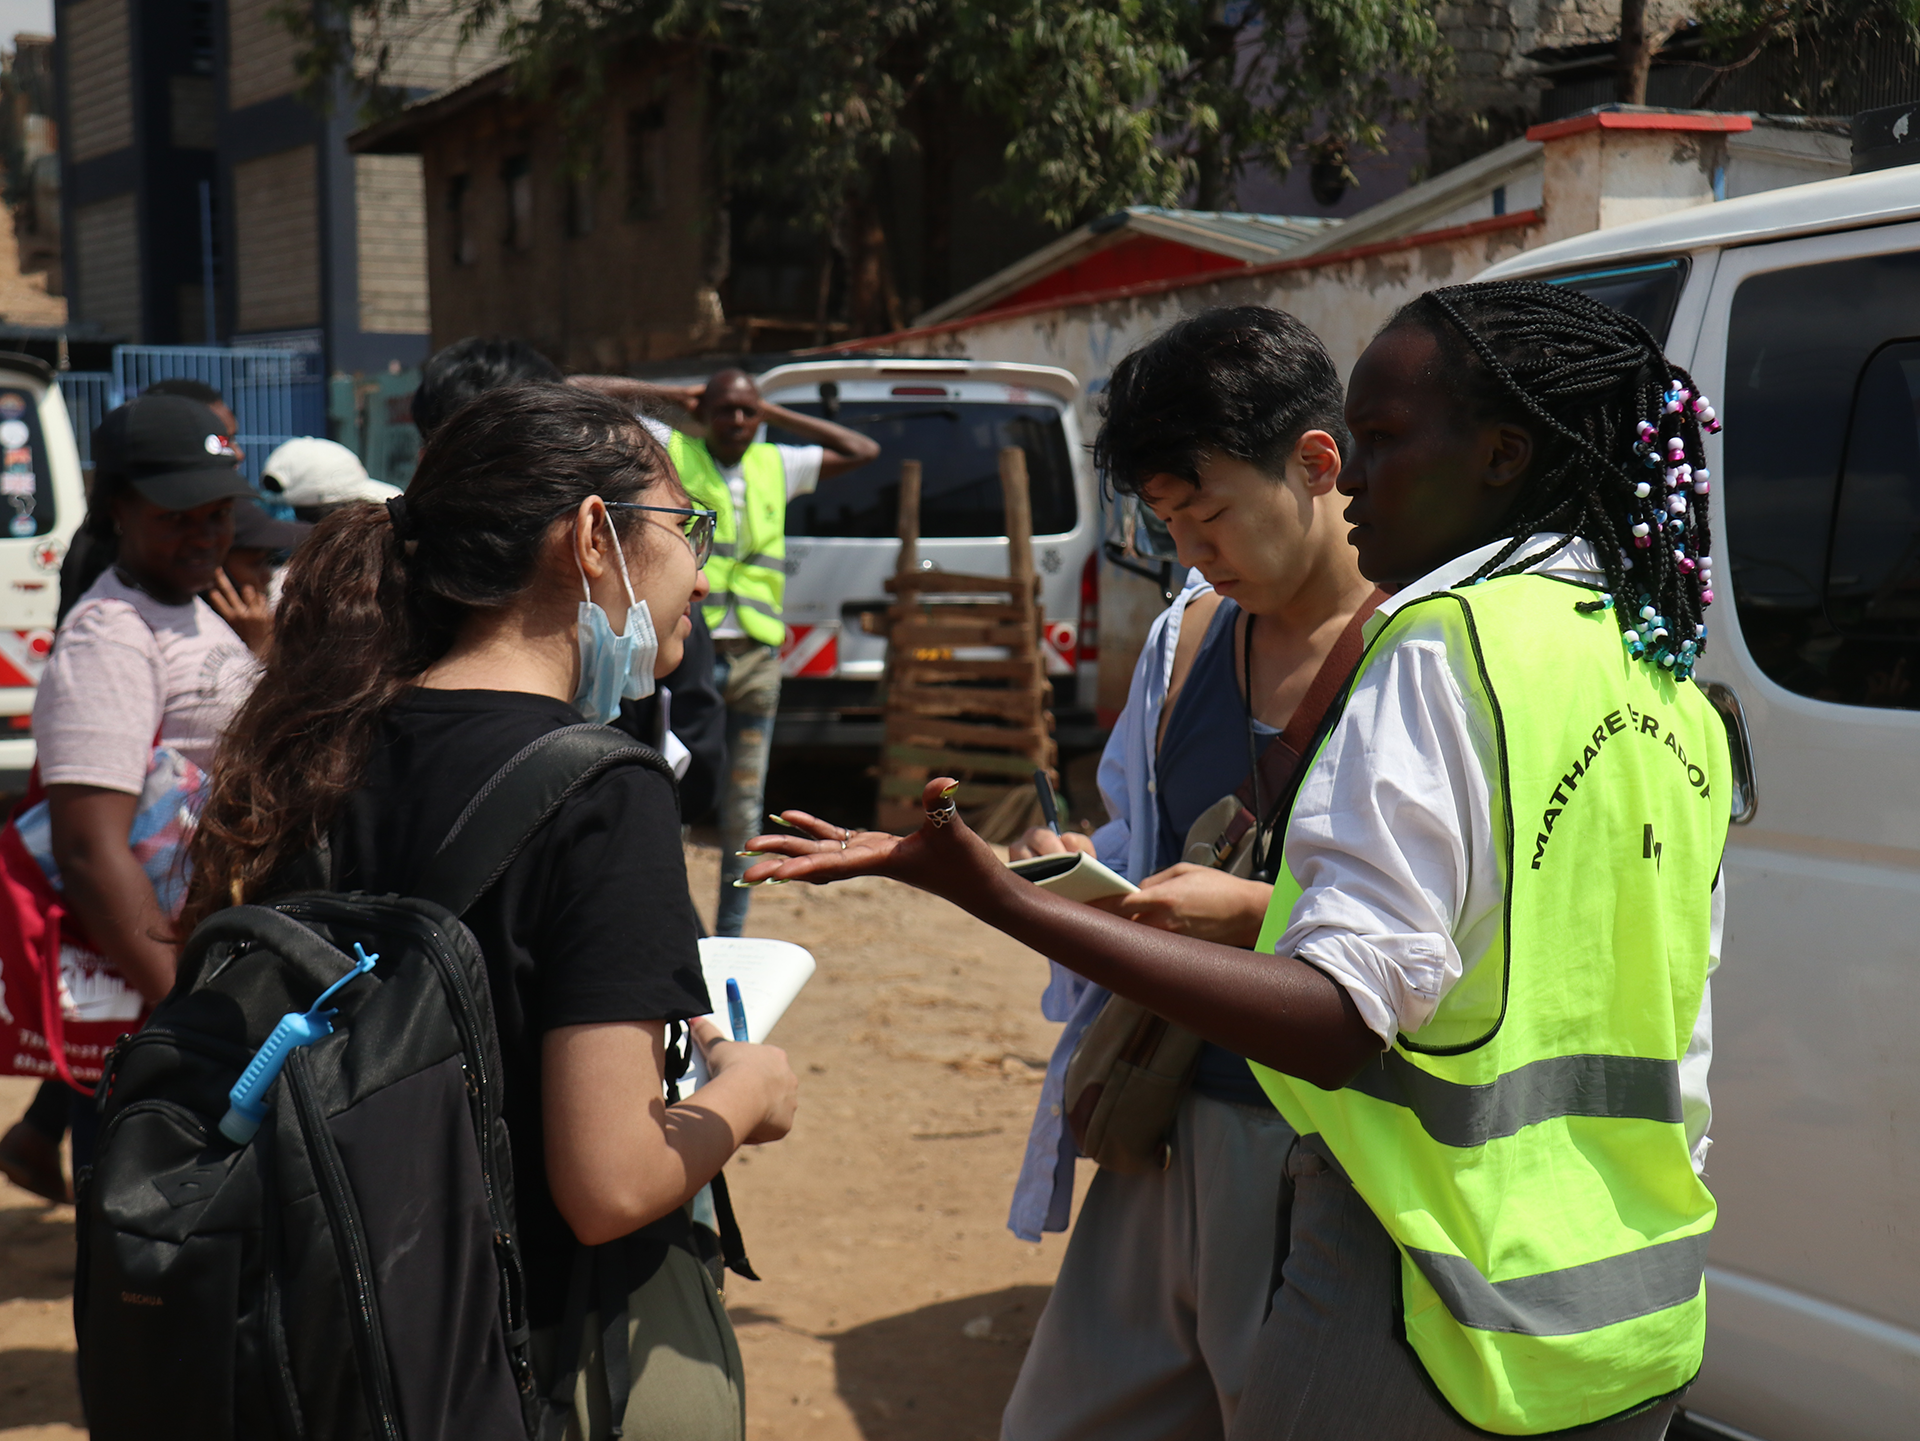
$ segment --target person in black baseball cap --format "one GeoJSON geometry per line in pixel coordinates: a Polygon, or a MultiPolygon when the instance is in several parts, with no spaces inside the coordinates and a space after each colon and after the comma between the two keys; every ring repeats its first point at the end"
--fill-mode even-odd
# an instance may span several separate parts
{"type": "Polygon", "coordinates": [[[130,581],[162,601],[179,604],[211,588],[232,539],[233,503],[253,490],[237,469],[239,456],[229,435],[208,405],[181,395],[148,393],[110,412],[93,435],[95,472],[86,519],[62,568],[62,614],[110,566],[118,566],[130,581]]]}
{"type": "MultiPolygon", "coordinates": [[[[256,656],[271,644],[271,612],[255,616],[221,569],[235,535],[234,507],[249,491],[228,432],[206,405],[186,396],[153,393],[111,411],[93,436],[94,474],[87,515],[62,574],[63,600],[70,600],[36,694],[32,725],[64,903],[126,986],[149,1005],[168,992],[173,980],[172,889],[149,878],[128,840],[150,775],[165,773],[161,751],[204,770],[210,768],[221,737],[260,674],[256,656]]],[[[89,1098],[75,1097],[69,1116],[75,1169],[89,1164],[96,1113],[89,1098]]]]}

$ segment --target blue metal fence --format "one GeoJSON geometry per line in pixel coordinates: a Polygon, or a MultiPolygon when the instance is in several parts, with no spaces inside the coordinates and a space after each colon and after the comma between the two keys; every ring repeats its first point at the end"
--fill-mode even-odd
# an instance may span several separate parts
{"type": "Polygon", "coordinates": [[[299,436],[327,436],[324,359],[318,350],[119,345],[114,349],[114,402],[138,395],[158,380],[180,377],[196,379],[222,392],[238,423],[237,441],[245,452],[244,473],[257,486],[266,456],[283,441],[299,436]]]}
{"type": "Polygon", "coordinates": [[[91,447],[93,432],[107,413],[118,403],[114,390],[114,374],[109,372],[65,371],[58,374],[58,382],[69,415],[82,466],[91,467],[93,463],[91,447]]]}

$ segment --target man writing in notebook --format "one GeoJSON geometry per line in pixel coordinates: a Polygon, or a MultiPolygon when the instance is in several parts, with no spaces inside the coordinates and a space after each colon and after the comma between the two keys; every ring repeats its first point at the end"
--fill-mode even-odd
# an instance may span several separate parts
{"type": "MultiPolygon", "coordinates": [[[[1090,838],[1035,829],[1013,855],[1082,848],[1142,887],[1101,905],[1146,924],[1252,949],[1272,895],[1270,874],[1245,878],[1182,860],[1197,820],[1235,792],[1262,825],[1283,813],[1296,758],[1311,749],[1319,717],[1358,657],[1358,625],[1378,596],[1359,572],[1335,486],[1346,441],[1340,380],[1319,339],[1289,314],[1249,306],[1193,316],[1125,358],[1112,373],[1096,453],[1103,470],[1163,520],[1194,576],[1151,631],[1098,773],[1111,821],[1090,838]]],[[[1004,1417],[1005,1441],[1195,1441],[1227,1431],[1272,1287],[1277,1206],[1291,1133],[1240,1057],[1207,1045],[1170,1127],[1164,1172],[1096,1175],[1004,1417]]],[[[1026,1240],[1066,1226],[1078,1150],[1066,1114],[1065,1067],[1109,995],[1057,965],[1042,1006],[1049,1018],[1067,1023],[1045,1082],[1009,1224],[1026,1240]]],[[[1259,826],[1239,840],[1261,863],[1259,826]]]]}

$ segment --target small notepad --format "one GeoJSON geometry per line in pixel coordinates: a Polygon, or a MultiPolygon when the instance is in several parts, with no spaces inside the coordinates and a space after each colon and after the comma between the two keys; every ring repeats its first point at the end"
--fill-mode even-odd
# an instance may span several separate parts
{"type": "Polygon", "coordinates": [[[1138,887],[1104,865],[1091,855],[1079,851],[1030,857],[1007,863],[1011,871],[1066,899],[1087,902],[1138,891],[1138,887]]]}
{"type": "MultiPolygon", "coordinates": [[[[725,1034],[732,1035],[725,1000],[727,979],[734,979],[740,988],[750,1042],[764,1041],[817,968],[812,954],[799,945],[775,939],[708,937],[699,940],[702,967],[709,995],[717,1009],[707,1017],[725,1034]]],[[[708,1080],[704,1058],[695,1045],[690,1073],[679,1082],[683,1096],[708,1080]]]]}

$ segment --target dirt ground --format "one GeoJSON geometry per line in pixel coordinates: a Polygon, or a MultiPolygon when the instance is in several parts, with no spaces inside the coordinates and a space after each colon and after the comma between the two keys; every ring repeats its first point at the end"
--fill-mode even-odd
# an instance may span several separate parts
{"type": "MultiPolygon", "coordinates": [[[[748,932],[793,940],[814,952],[820,970],[770,1039],[787,1048],[803,1083],[799,1123],[785,1142],[742,1154],[729,1168],[733,1198],[760,1283],[732,1278],[727,1297],[746,1364],[749,1441],[981,1441],[998,1435],[998,1417],[1064,1249],[1063,1237],[1025,1245],[1004,1229],[1006,1208],[1055,1028],[1039,1018],[1042,959],[946,905],[886,881],[857,881],[830,888],[776,887],[756,891],[748,932]]],[[[83,1436],[73,1383],[71,1309],[73,1211],[46,1205],[0,1181],[0,1441],[69,1441],[83,1436]]],[[[696,897],[710,920],[718,853],[698,846],[689,852],[696,897]]],[[[31,1098],[33,1082],[0,1078],[0,1128],[12,1123],[31,1098]]]]}

